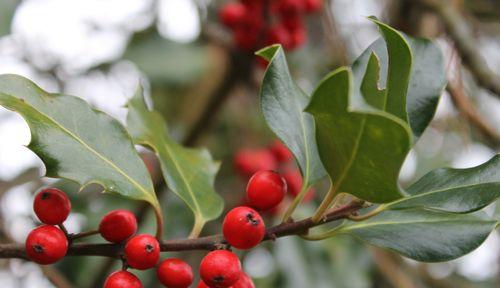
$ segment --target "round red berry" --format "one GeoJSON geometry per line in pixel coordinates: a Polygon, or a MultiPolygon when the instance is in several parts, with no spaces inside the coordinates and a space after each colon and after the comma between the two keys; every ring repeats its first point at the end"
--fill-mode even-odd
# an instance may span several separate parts
{"type": "Polygon", "coordinates": [[[246,273],[242,272],[239,279],[231,288],[255,288],[255,286],[252,280],[246,273]]]}
{"type": "Polygon", "coordinates": [[[43,225],[36,228],[30,232],[26,240],[25,245],[27,256],[33,261],[39,264],[52,264],[63,258],[66,254],[68,246],[68,241],[64,232],[53,226],[47,225],[43,225]]]}
{"type": "Polygon", "coordinates": [[[242,206],[233,209],[226,214],[223,223],[223,233],[224,237],[231,246],[240,249],[249,249],[259,244],[264,237],[265,231],[265,224],[259,213],[251,208],[242,206]]]}
{"type": "Polygon", "coordinates": [[[159,243],[153,236],[146,234],[140,234],[135,236],[128,240],[125,246],[125,255],[128,265],[133,268],[140,270],[145,270],[154,267],[158,263],[160,254],[160,250],[159,243]]]}
{"type": "Polygon", "coordinates": [[[66,194],[62,191],[58,189],[54,188],[48,188],[40,191],[35,197],[33,205],[34,211],[37,216],[41,222],[46,224],[53,225],[58,225],[63,223],[67,218],[70,212],[71,208],[71,204],[66,194]]]}
{"type": "Polygon", "coordinates": [[[260,170],[275,170],[278,168],[278,164],[272,153],[266,149],[253,150],[247,149],[242,149],[235,154],[234,159],[234,165],[237,172],[242,175],[246,177],[250,177],[256,172],[260,170]]]}
{"type": "Polygon", "coordinates": [[[211,288],[228,288],[237,282],[242,272],[241,268],[241,264],[236,254],[226,250],[217,250],[209,253],[203,258],[200,264],[200,275],[204,283],[211,288]]]}
{"type": "Polygon", "coordinates": [[[117,271],[109,275],[106,280],[103,287],[106,288],[143,288],[142,284],[138,278],[133,274],[127,271],[117,271]]]}
{"type": "Polygon", "coordinates": [[[137,221],[135,216],[130,211],[124,210],[115,210],[106,214],[102,219],[99,226],[99,231],[102,237],[108,241],[112,242],[117,243],[121,242],[127,239],[136,233],[137,229],[137,221]]]}
{"type": "Polygon", "coordinates": [[[275,140],[269,148],[272,153],[279,162],[284,163],[288,162],[293,159],[293,156],[291,152],[281,141],[277,140],[275,140]]]}
{"type": "Polygon", "coordinates": [[[224,5],[220,11],[219,12],[219,17],[221,22],[228,27],[233,29],[240,24],[242,20],[247,12],[247,8],[243,4],[239,3],[229,3],[225,5],[224,5]]]}
{"type": "Polygon", "coordinates": [[[268,210],[273,208],[279,204],[283,199],[287,190],[286,181],[278,173],[273,171],[263,170],[255,173],[250,179],[247,185],[246,193],[248,204],[252,207],[262,210],[268,210]]]}
{"type": "Polygon", "coordinates": [[[200,281],[197,286],[197,288],[211,288],[201,280],[200,281]]]}
{"type": "MultiPolygon", "coordinates": [[[[290,169],[292,170],[288,170],[283,173],[283,177],[285,180],[287,184],[289,194],[295,197],[300,193],[303,184],[303,180],[300,171],[297,169],[290,169]]],[[[314,188],[310,188],[304,197],[303,201],[309,201],[313,199],[314,198],[315,190],[314,188]]]]}
{"type": "Polygon", "coordinates": [[[157,276],[161,283],[165,286],[169,288],[186,288],[190,286],[193,280],[193,274],[191,266],[182,260],[175,258],[171,258],[165,260],[161,262],[157,269],[157,276]]]}

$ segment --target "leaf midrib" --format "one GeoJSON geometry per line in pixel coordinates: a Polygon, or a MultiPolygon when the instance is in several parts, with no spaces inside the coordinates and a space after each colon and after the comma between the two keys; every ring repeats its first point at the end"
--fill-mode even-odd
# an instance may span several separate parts
{"type": "MultiPolygon", "coordinates": [[[[57,121],[51,117],[37,109],[31,105],[23,101],[22,103],[26,105],[32,109],[37,113],[44,117],[53,123],[56,127],[59,127],[62,131],[66,133],[73,138],[88,150],[93,153],[102,160],[121,174],[127,179],[142,192],[151,200],[151,195],[148,191],[122,170],[111,161],[99,153],[69,130],[57,121]]],[[[12,95],[8,94],[4,94],[15,99],[19,99],[12,95]]]]}
{"type": "Polygon", "coordinates": [[[490,223],[492,224],[497,222],[493,220],[480,220],[476,221],[472,220],[452,219],[443,220],[425,221],[421,220],[419,221],[411,221],[391,222],[393,221],[380,222],[360,224],[342,227],[337,230],[339,232],[345,232],[358,229],[363,229],[372,227],[376,226],[393,225],[416,224],[422,224],[445,223],[455,222],[464,223],[479,223],[477,222],[486,223],[490,223]]]}

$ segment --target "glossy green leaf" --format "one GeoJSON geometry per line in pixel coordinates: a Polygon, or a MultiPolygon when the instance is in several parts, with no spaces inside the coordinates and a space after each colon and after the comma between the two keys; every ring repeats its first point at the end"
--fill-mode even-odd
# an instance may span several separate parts
{"type": "Polygon", "coordinates": [[[317,127],[316,133],[319,152],[324,165],[334,184],[334,190],[351,194],[370,202],[383,203],[402,198],[397,181],[400,168],[410,148],[411,138],[411,132],[406,124],[400,119],[386,112],[373,109],[369,111],[356,110],[350,104],[350,88],[352,84],[351,72],[346,68],[341,68],[327,76],[318,86],[306,111],[310,112],[314,117],[317,127]]]}
{"type": "Polygon", "coordinates": [[[158,208],[158,202],[155,195],[153,185],[147,170],[124,127],[116,120],[102,112],[91,108],[85,101],[77,97],[57,94],[51,94],[44,91],[27,79],[17,75],[0,75],[0,104],[6,108],[18,112],[27,122],[31,131],[31,141],[28,147],[39,156],[46,166],[46,175],[50,177],[63,178],[75,181],[84,186],[94,182],[103,186],[106,192],[113,192],[132,199],[148,201],[154,206],[158,208]]]}
{"type": "Polygon", "coordinates": [[[488,205],[500,197],[500,155],[497,155],[485,163],[476,167],[464,169],[438,169],[427,174],[407,189],[411,197],[404,198],[388,204],[386,208],[393,209],[405,209],[417,207],[421,207],[458,213],[466,213],[478,210],[488,205]]]}
{"type": "Polygon", "coordinates": [[[214,161],[208,151],[204,149],[192,149],[183,147],[172,139],[168,134],[167,128],[164,120],[158,112],[148,110],[142,95],[142,90],[139,90],[137,94],[132,98],[128,104],[129,111],[127,119],[127,126],[136,143],[148,146],[155,150],[160,161],[163,174],[169,188],[183,200],[189,207],[194,212],[197,229],[201,230],[204,224],[208,221],[219,217],[223,209],[223,200],[214,190],[214,180],[220,166],[219,162],[214,161]]]}
{"type": "Polygon", "coordinates": [[[261,92],[261,106],[263,114],[268,125],[271,129],[293,153],[301,169],[306,185],[308,186],[326,175],[326,174],[318,155],[315,137],[315,131],[313,118],[303,111],[310,99],[294,82],[290,74],[283,49],[278,45],[269,47],[257,52],[257,54],[270,61],[264,77],[261,92]]]}
{"type": "MultiPolygon", "coordinates": [[[[413,38],[400,32],[406,39],[410,46],[413,59],[410,79],[407,93],[406,106],[410,125],[415,136],[420,136],[428,125],[434,115],[439,98],[446,84],[446,76],[444,70],[444,59],[439,47],[430,40],[419,38],[413,38]]],[[[386,40],[381,37],[368,47],[358,58],[353,64],[352,68],[355,80],[355,93],[359,90],[369,61],[372,54],[375,53],[380,62],[381,76],[379,82],[379,87],[386,87],[388,82],[388,71],[391,65],[387,50],[386,40]]]]}
{"type": "Polygon", "coordinates": [[[497,221],[491,220],[482,212],[471,214],[457,214],[415,209],[415,210],[386,211],[374,217],[362,222],[347,221],[334,231],[333,235],[342,234],[350,234],[373,245],[393,250],[407,257],[424,262],[436,262],[452,260],[471,252],[482,244],[497,224],[497,221]]]}

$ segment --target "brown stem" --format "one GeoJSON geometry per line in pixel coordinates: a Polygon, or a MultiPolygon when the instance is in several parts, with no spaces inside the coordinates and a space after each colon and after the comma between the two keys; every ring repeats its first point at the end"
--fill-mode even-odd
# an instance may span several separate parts
{"type": "Polygon", "coordinates": [[[73,240],[78,239],[94,235],[99,234],[99,231],[97,230],[88,230],[90,231],[80,232],[82,233],[70,234],[69,237],[73,240]]]}
{"type": "MultiPolygon", "coordinates": [[[[263,241],[272,240],[282,237],[293,235],[304,234],[309,229],[322,224],[348,217],[351,213],[359,209],[363,206],[361,201],[354,200],[351,202],[337,208],[323,217],[319,223],[314,223],[311,218],[307,218],[300,221],[288,223],[284,223],[268,228],[263,241]]],[[[161,241],[161,251],[212,250],[219,249],[227,245],[221,235],[215,235],[193,239],[171,240],[161,241]]],[[[122,251],[122,245],[116,244],[100,244],[78,243],[72,245],[69,249],[67,255],[72,256],[97,256],[112,257],[118,259],[122,251]]],[[[27,259],[23,244],[0,244],[0,258],[18,258],[27,259]]]]}

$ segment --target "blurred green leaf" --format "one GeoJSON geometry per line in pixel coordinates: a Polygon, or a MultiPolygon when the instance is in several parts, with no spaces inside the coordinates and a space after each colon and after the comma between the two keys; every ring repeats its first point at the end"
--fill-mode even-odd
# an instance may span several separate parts
{"type": "Polygon", "coordinates": [[[143,200],[152,204],[155,208],[159,206],[149,174],[124,127],[116,120],[102,112],[91,108],[87,103],[78,97],[56,94],[49,94],[41,89],[28,79],[15,75],[0,75],[0,105],[17,112],[23,116],[31,130],[31,141],[28,147],[39,156],[46,166],[46,176],[51,177],[69,179],[77,182],[84,187],[92,182],[103,186],[106,192],[115,193],[136,200],[143,200]]]}
{"type": "Polygon", "coordinates": [[[358,110],[350,106],[350,88],[352,83],[350,71],[346,68],[341,68],[327,76],[318,86],[307,109],[314,116],[317,127],[317,139],[320,156],[334,184],[333,190],[349,193],[367,201],[381,203],[392,201],[402,197],[397,182],[400,168],[410,148],[411,139],[411,132],[406,124],[398,118],[384,111],[372,109],[368,111],[358,110]]]}
{"type": "Polygon", "coordinates": [[[278,45],[274,45],[266,48],[257,52],[258,55],[270,61],[264,77],[261,92],[261,108],[266,121],[271,130],[275,133],[290,150],[294,155],[301,169],[304,180],[304,185],[309,186],[325,176],[326,174],[318,155],[314,127],[314,121],[312,117],[303,111],[309,102],[309,98],[294,82],[290,74],[283,49],[278,45]]]}
{"type": "Polygon", "coordinates": [[[482,212],[471,214],[458,214],[438,212],[420,209],[412,209],[409,210],[386,211],[363,222],[346,221],[331,233],[332,235],[343,234],[350,234],[373,245],[393,250],[407,257],[424,262],[436,262],[452,260],[468,253],[480,246],[499,222],[490,219],[482,212]]]}
{"type": "Polygon", "coordinates": [[[164,83],[172,85],[183,85],[191,83],[202,75],[207,65],[207,52],[205,48],[197,44],[188,44],[178,43],[164,39],[154,32],[144,37],[139,38],[137,41],[133,41],[127,49],[123,58],[131,61],[136,64],[139,69],[144,72],[153,83],[164,83]]]}
{"type": "Polygon", "coordinates": [[[427,174],[407,189],[411,197],[404,198],[388,204],[386,208],[393,209],[405,209],[418,207],[422,207],[458,213],[467,213],[481,209],[488,205],[500,197],[500,155],[496,155],[484,164],[472,168],[462,169],[437,169],[427,174]]]}
{"type": "Polygon", "coordinates": [[[127,126],[136,143],[148,146],[155,150],[160,161],[163,174],[169,188],[185,202],[194,213],[195,217],[196,229],[200,230],[207,221],[215,219],[222,213],[223,207],[223,200],[213,189],[215,176],[219,169],[220,164],[212,159],[212,157],[206,149],[191,149],[183,147],[170,138],[165,122],[161,115],[155,111],[150,111],[147,107],[142,95],[142,90],[138,90],[135,96],[129,101],[128,105],[129,111],[127,119],[127,126]]]}
{"type": "Polygon", "coordinates": [[[0,37],[9,34],[11,31],[11,22],[18,4],[19,4],[19,0],[3,0],[1,1],[0,2],[0,37]]]}

